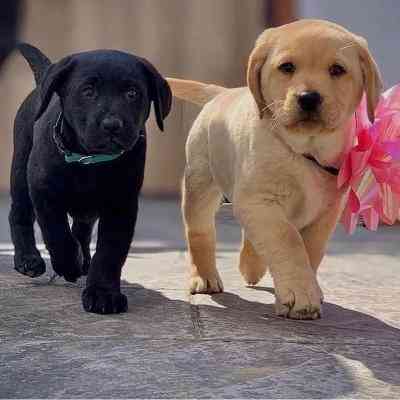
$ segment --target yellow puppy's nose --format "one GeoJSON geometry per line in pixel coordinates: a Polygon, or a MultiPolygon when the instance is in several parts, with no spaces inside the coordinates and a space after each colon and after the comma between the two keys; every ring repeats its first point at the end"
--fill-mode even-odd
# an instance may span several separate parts
{"type": "Polygon", "coordinates": [[[308,112],[316,111],[318,108],[322,103],[323,99],[321,95],[318,92],[314,91],[303,91],[305,92],[301,92],[298,96],[298,103],[302,110],[308,112]]]}

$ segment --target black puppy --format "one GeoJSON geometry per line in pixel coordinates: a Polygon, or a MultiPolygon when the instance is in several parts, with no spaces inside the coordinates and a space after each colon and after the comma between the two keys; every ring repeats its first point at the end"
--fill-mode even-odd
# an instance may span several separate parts
{"type": "Polygon", "coordinates": [[[145,124],[153,102],[158,127],[163,131],[163,121],[170,111],[172,95],[168,84],[147,60],[122,52],[111,50],[99,50],[70,55],[53,65],[36,47],[20,43],[19,48],[33,70],[38,87],[25,99],[16,116],[14,130],[14,151],[11,176],[12,207],[9,217],[12,238],[15,248],[15,270],[33,278],[45,273],[45,264],[36,247],[33,226],[36,216],[55,272],[72,282],[87,274],[87,283],[82,295],[83,306],[86,311],[105,314],[127,311],[127,299],[120,291],[121,270],[127,256],[134,232],[138,209],[138,196],[143,182],[146,147],[145,124]],[[99,219],[96,252],[91,260],[89,247],[93,225],[99,219]],[[72,229],[69,224],[68,215],[73,218],[72,229]]]}

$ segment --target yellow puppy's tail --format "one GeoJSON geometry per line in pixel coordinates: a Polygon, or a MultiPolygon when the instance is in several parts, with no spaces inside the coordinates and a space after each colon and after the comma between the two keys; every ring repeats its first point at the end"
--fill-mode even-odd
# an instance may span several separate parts
{"type": "Polygon", "coordinates": [[[202,106],[227,89],[227,88],[221,86],[210,84],[206,84],[201,82],[188,80],[184,80],[172,78],[166,78],[167,81],[172,91],[174,97],[202,106]]]}

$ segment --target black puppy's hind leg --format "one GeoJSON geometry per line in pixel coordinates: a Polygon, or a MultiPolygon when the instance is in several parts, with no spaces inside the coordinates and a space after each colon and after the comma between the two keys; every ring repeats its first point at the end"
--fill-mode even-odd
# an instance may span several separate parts
{"type": "Polygon", "coordinates": [[[77,239],[81,246],[82,251],[84,259],[83,263],[82,270],[83,275],[87,275],[89,268],[91,260],[90,247],[91,238],[95,220],[91,221],[85,221],[74,219],[72,226],[72,232],[73,236],[77,239]]]}
{"type": "Polygon", "coordinates": [[[29,194],[27,178],[27,164],[32,145],[32,129],[30,124],[26,123],[23,113],[24,109],[22,108],[17,116],[14,129],[14,151],[12,163],[10,184],[12,201],[9,219],[11,235],[15,250],[14,261],[14,266],[17,271],[30,277],[36,277],[42,275],[46,269],[45,263],[36,247],[34,232],[34,223],[35,217],[32,202],[29,194]]]}

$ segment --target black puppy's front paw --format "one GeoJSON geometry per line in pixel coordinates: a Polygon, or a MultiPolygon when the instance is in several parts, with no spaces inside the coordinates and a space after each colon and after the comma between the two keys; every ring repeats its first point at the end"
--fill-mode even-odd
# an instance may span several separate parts
{"type": "Polygon", "coordinates": [[[66,281],[71,282],[76,282],[81,276],[86,275],[84,269],[84,259],[82,251],[80,246],[78,244],[76,254],[61,260],[61,259],[54,260],[54,258],[51,259],[53,270],[59,275],[63,277],[66,281]]]}
{"type": "Polygon", "coordinates": [[[14,269],[20,273],[24,275],[28,276],[32,278],[37,277],[45,273],[46,269],[46,265],[44,261],[39,253],[32,253],[34,254],[14,255],[14,269]]]}
{"type": "Polygon", "coordinates": [[[85,288],[82,294],[82,301],[85,311],[95,313],[101,314],[105,314],[122,313],[127,311],[128,307],[127,297],[118,290],[114,290],[102,288],[94,286],[89,286],[85,288]]]}

